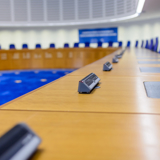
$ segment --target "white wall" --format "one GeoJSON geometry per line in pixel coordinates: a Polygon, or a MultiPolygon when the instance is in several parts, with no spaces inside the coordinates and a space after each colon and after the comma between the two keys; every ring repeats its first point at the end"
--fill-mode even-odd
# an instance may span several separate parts
{"type": "MultiPolygon", "coordinates": [[[[131,45],[134,46],[136,40],[144,40],[153,38],[158,37],[160,37],[160,22],[154,21],[143,22],[125,23],[121,22],[120,24],[110,24],[109,26],[105,24],[97,26],[98,25],[87,26],[63,27],[56,28],[52,27],[40,28],[31,27],[27,28],[0,28],[0,42],[2,49],[7,49],[9,48],[9,44],[13,43],[15,44],[17,49],[21,49],[21,47],[23,43],[27,43],[28,44],[30,49],[31,49],[35,48],[35,44],[38,43],[42,44],[42,48],[48,48],[50,43],[54,43],[56,44],[56,48],[63,47],[63,44],[67,42],[72,47],[75,42],[78,42],[78,29],[91,28],[99,28],[114,27],[118,27],[119,31],[118,38],[119,41],[123,41],[123,44],[126,45],[127,41],[131,39],[131,45]]],[[[96,47],[96,44],[91,44],[92,47],[96,47]]],[[[102,46],[107,47],[108,45],[109,44],[105,44],[102,46]]],[[[80,46],[82,47],[85,45],[81,44],[80,46]]],[[[115,47],[119,44],[114,44],[115,47]]]]}
{"type": "Polygon", "coordinates": [[[19,49],[21,48],[23,43],[27,43],[30,49],[31,48],[35,48],[35,44],[39,42],[42,46],[42,48],[48,48],[50,43],[55,43],[56,45],[56,47],[63,47],[63,44],[67,42],[70,44],[73,44],[74,42],[78,42],[78,38],[77,29],[54,29],[46,28],[48,29],[42,28],[9,28],[7,29],[0,29],[0,43],[2,48],[4,49],[8,49],[10,43],[11,45],[11,43],[15,44],[17,49],[19,49]]]}
{"type": "Polygon", "coordinates": [[[139,40],[140,44],[139,45],[140,47],[142,40],[147,40],[151,41],[149,40],[153,38],[159,37],[159,41],[160,39],[160,20],[159,22],[151,21],[149,22],[141,23],[124,25],[125,26],[119,26],[119,40],[123,41],[125,45],[129,39],[130,40],[133,48],[134,44],[135,46],[135,41],[138,40],[139,40]]]}

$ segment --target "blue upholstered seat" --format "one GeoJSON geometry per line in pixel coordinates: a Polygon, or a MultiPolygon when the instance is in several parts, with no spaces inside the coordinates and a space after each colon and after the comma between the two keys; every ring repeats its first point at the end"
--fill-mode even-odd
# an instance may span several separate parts
{"type": "Polygon", "coordinates": [[[65,43],[64,46],[64,48],[69,48],[69,44],[67,43],[65,43]]]}
{"type": "Polygon", "coordinates": [[[153,39],[151,39],[150,42],[149,49],[152,50],[153,50],[154,44],[153,39]]]}
{"type": "Polygon", "coordinates": [[[113,47],[113,43],[114,42],[110,41],[108,47],[113,47]]]}
{"type": "Polygon", "coordinates": [[[55,44],[53,43],[51,43],[50,46],[50,48],[55,48],[55,44]]]}
{"type": "Polygon", "coordinates": [[[130,47],[131,46],[131,42],[129,40],[127,43],[127,47],[130,47]]]}
{"type": "Polygon", "coordinates": [[[79,48],[79,43],[74,43],[74,48],[79,48]]]}
{"type": "Polygon", "coordinates": [[[102,47],[103,43],[102,42],[98,42],[98,47],[102,47]]]}
{"type": "Polygon", "coordinates": [[[123,43],[122,41],[119,41],[119,46],[117,47],[122,47],[123,43]]]}
{"type": "Polygon", "coordinates": [[[85,47],[90,47],[90,43],[89,42],[85,42],[85,47]]]}
{"type": "Polygon", "coordinates": [[[28,49],[28,45],[27,44],[23,44],[22,47],[24,49],[28,49]]]}
{"type": "Polygon", "coordinates": [[[137,39],[135,46],[137,49],[138,47],[138,41],[137,39]]]}
{"type": "Polygon", "coordinates": [[[34,48],[41,48],[41,44],[36,44],[36,47],[34,48]]]}
{"type": "Polygon", "coordinates": [[[158,41],[158,37],[157,36],[155,44],[153,48],[153,51],[157,52],[159,40],[158,41]]]}
{"type": "Polygon", "coordinates": [[[14,44],[10,44],[9,48],[11,49],[15,49],[15,45],[14,44]]]}
{"type": "Polygon", "coordinates": [[[148,40],[146,40],[145,48],[148,49],[148,44],[149,46],[148,41],[148,40]]]}

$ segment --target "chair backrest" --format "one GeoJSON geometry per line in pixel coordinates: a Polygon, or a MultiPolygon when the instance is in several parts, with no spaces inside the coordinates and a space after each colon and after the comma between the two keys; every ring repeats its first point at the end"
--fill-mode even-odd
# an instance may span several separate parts
{"type": "Polygon", "coordinates": [[[137,39],[135,46],[137,49],[138,47],[138,41],[137,39]]]}
{"type": "Polygon", "coordinates": [[[122,41],[119,41],[119,46],[117,47],[122,47],[123,43],[122,41]]]}
{"type": "Polygon", "coordinates": [[[149,46],[148,41],[149,40],[146,40],[146,43],[145,48],[148,49],[148,44],[149,46]]]}
{"type": "Polygon", "coordinates": [[[79,43],[74,43],[74,48],[79,48],[79,43]]]}
{"type": "Polygon", "coordinates": [[[157,52],[158,46],[159,40],[158,42],[158,38],[157,36],[156,40],[153,50],[153,51],[157,52]]]}
{"type": "Polygon", "coordinates": [[[9,48],[11,49],[15,49],[15,45],[14,44],[10,44],[9,48]]]}
{"type": "Polygon", "coordinates": [[[127,43],[127,47],[130,47],[131,46],[131,42],[129,40],[127,43]]]}
{"type": "Polygon", "coordinates": [[[36,44],[36,47],[34,48],[41,48],[41,44],[36,44]]]}
{"type": "Polygon", "coordinates": [[[28,45],[26,44],[22,44],[22,49],[28,49],[28,45]]]}
{"type": "Polygon", "coordinates": [[[50,48],[55,48],[55,44],[53,43],[51,43],[50,46],[50,48]]]}
{"type": "Polygon", "coordinates": [[[90,43],[89,42],[85,42],[85,47],[90,47],[90,43]]]}
{"type": "Polygon", "coordinates": [[[102,42],[98,42],[98,47],[102,47],[103,43],[102,42]]]}
{"type": "Polygon", "coordinates": [[[113,47],[113,43],[114,42],[110,41],[108,47],[113,47]]]}
{"type": "Polygon", "coordinates": [[[153,51],[154,50],[155,42],[154,44],[154,39],[151,40],[153,41],[151,50],[153,51]]]}
{"type": "Polygon", "coordinates": [[[64,46],[64,48],[69,48],[69,44],[67,43],[65,43],[64,46]]]}
{"type": "Polygon", "coordinates": [[[144,42],[144,40],[142,40],[141,48],[143,48],[144,42]]]}
{"type": "Polygon", "coordinates": [[[154,45],[153,40],[152,38],[150,41],[149,49],[152,50],[154,45]]]}

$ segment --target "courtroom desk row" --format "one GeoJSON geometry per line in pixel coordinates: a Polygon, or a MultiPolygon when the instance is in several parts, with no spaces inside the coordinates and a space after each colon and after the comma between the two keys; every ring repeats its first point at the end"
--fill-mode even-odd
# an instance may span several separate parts
{"type": "Polygon", "coordinates": [[[99,84],[100,88],[95,89],[89,94],[78,94],[78,84],[81,79],[85,77],[81,76],[69,76],[69,75],[46,85],[14,100],[1,106],[1,110],[21,110],[44,111],[66,111],[66,112],[70,111],[79,112],[95,112],[126,113],[149,113],[160,114],[160,99],[151,98],[147,97],[146,90],[145,92],[144,82],[149,81],[160,81],[160,76],[152,76],[130,77],[121,77],[99,76],[101,80],[99,84]]]}
{"type": "Polygon", "coordinates": [[[0,50],[0,70],[24,69],[33,69],[52,68],[69,68],[76,69],[91,63],[109,54],[110,54],[119,49],[120,48],[68,48],[66,49],[40,49],[30,50],[26,49],[20,50],[0,50]]]}
{"type": "Polygon", "coordinates": [[[151,51],[151,50],[139,48],[135,48],[135,54],[137,57],[138,58],[144,57],[147,58],[151,56],[155,58],[159,58],[160,56],[160,54],[156,52],[151,51]]]}
{"type": "MultiPolygon", "coordinates": [[[[70,75],[74,76],[75,75],[82,75],[84,76],[92,72],[99,76],[145,76],[150,75],[159,76],[159,73],[151,73],[147,72],[145,73],[140,71],[140,67],[160,67],[160,64],[138,64],[139,59],[136,59],[135,53],[135,49],[126,50],[123,56],[119,61],[118,63],[112,63],[112,60],[115,55],[120,53],[120,50],[117,51],[101,59],[86,66],[79,69],[74,72],[73,71],[70,75]],[[107,62],[108,61],[113,64],[113,68],[111,71],[105,72],[103,70],[103,64],[107,62]]],[[[157,59],[153,61],[160,61],[157,59]]],[[[147,59],[146,63],[148,61],[147,59]]],[[[151,60],[152,62],[152,59],[151,60]]]]}
{"type": "Polygon", "coordinates": [[[31,159],[34,160],[54,160],[52,159],[61,160],[89,160],[87,159],[98,160],[96,159],[105,160],[107,159],[112,160],[159,160],[160,154],[160,115],[136,114],[117,114],[95,113],[86,113],[54,112],[12,111],[0,111],[0,136],[14,125],[22,121],[26,123],[42,138],[42,142],[37,151],[31,159]]]}

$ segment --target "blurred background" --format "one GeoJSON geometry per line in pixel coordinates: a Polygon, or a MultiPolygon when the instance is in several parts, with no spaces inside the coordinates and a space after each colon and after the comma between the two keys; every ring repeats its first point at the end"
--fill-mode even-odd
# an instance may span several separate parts
{"type": "MultiPolygon", "coordinates": [[[[79,29],[94,28],[99,28],[118,27],[118,41],[122,41],[126,45],[127,41],[130,40],[132,48],[134,46],[136,40],[144,40],[159,37],[160,33],[160,21],[160,9],[159,11],[160,1],[158,0],[146,0],[143,8],[142,13],[138,16],[136,13],[139,1],[139,0],[0,0],[0,43],[2,49],[8,49],[10,44],[15,44],[17,49],[21,49],[23,43],[27,43],[30,49],[35,49],[35,44],[40,43],[43,48],[48,48],[50,43],[56,43],[56,48],[63,47],[64,43],[69,43],[70,47],[73,47],[74,43],[79,41],[79,29]]],[[[97,45],[91,42],[91,47],[97,47],[97,45]]],[[[105,42],[102,47],[106,47],[109,45],[105,42]]],[[[84,47],[83,42],[79,47],[84,47]]],[[[119,43],[114,43],[115,48],[119,43]]],[[[144,0],[140,0],[142,4],[144,0]]]]}

